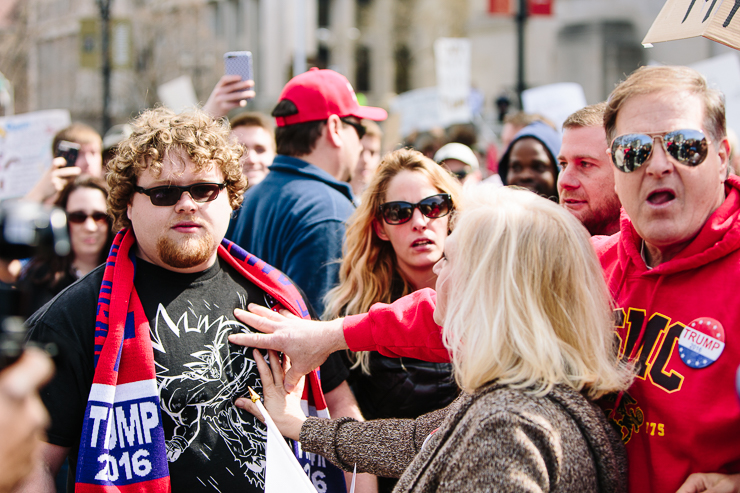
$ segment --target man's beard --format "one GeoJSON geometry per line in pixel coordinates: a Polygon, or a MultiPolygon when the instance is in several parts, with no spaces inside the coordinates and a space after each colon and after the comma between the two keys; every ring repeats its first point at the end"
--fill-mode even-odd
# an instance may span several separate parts
{"type": "Polygon", "coordinates": [[[609,200],[603,207],[598,210],[594,210],[590,215],[582,219],[583,224],[592,236],[599,235],[610,235],[616,233],[619,229],[619,222],[621,205],[618,199],[614,196],[613,200],[609,200]]]}
{"type": "Polygon", "coordinates": [[[204,236],[200,236],[196,238],[189,238],[179,243],[166,236],[161,236],[157,242],[157,251],[162,262],[172,267],[181,269],[195,267],[204,263],[210,258],[214,250],[214,239],[210,233],[206,232],[204,236]]]}

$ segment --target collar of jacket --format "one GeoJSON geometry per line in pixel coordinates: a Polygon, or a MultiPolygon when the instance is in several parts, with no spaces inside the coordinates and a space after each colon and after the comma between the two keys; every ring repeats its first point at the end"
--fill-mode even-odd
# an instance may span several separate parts
{"type": "Polygon", "coordinates": [[[281,172],[301,176],[322,182],[338,191],[344,195],[354,203],[354,197],[349,183],[339,181],[327,172],[320,168],[302,159],[284,155],[277,155],[270,167],[270,172],[281,172]]]}

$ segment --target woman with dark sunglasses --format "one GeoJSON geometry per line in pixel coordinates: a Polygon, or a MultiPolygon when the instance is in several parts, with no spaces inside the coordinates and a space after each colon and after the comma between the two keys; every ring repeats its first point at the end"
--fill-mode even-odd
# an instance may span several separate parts
{"type": "MultiPolygon", "coordinates": [[[[349,220],[340,271],[340,284],[326,295],[325,319],[364,313],[376,302],[390,303],[409,293],[425,287],[434,287],[437,277],[432,268],[443,255],[445,241],[450,229],[450,213],[459,201],[460,185],[445,169],[415,150],[402,149],[386,155],[362,197],[360,206],[349,220]]],[[[445,406],[454,400],[458,393],[449,364],[430,363],[408,358],[388,358],[376,352],[361,352],[350,355],[352,367],[349,381],[365,419],[400,418],[414,418],[445,406]]],[[[379,491],[390,491],[397,480],[379,477],[379,491]]]]}
{"type": "Polygon", "coordinates": [[[29,305],[27,313],[33,313],[65,288],[105,261],[112,241],[113,236],[107,210],[108,189],[104,180],[90,175],[80,175],[68,183],[60,193],[54,205],[66,211],[71,250],[69,255],[62,257],[52,253],[34,257],[24,270],[19,281],[19,288],[26,290],[29,305]]]}

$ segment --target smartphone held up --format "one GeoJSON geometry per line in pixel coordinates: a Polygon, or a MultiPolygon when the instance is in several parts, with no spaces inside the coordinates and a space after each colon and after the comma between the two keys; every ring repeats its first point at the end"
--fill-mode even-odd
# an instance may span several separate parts
{"type": "Polygon", "coordinates": [[[57,148],[55,153],[55,157],[64,157],[66,161],[65,167],[74,167],[81,147],[79,144],[63,140],[62,140],[57,144],[57,148]]]}
{"type": "Polygon", "coordinates": [[[239,75],[242,81],[253,80],[253,68],[252,53],[248,51],[236,51],[224,53],[225,75],[239,75]]]}

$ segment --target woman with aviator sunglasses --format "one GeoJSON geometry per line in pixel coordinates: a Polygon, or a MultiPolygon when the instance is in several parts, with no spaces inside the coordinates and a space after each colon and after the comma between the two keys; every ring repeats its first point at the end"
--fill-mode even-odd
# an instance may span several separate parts
{"type": "MultiPolygon", "coordinates": [[[[340,284],[326,295],[325,319],[364,313],[376,302],[390,303],[409,293],[425,287],[434,287],[437,277],[432,268],[443,255],[445,241],[450,230],[449,215],[460,198],[460,184],[444,168],[417,151],[402,149],[385,155],[374,177],[362,196],[361,204],[349,220],[340,271],[340,284]]],[[[431,411],[442,408],[454,400],[458,393],[449,364],[430,363],[408,358],[388,358],[376,352],[361,352],[350,355],[352,367],[349,381],[365,419],[400,418],[414,418],[431,411]]],[[[390,491],[397,480],[379,477],[379,491],[390,491]]]]}
{"type": "Polygon", "coordinates": [[[24,270],[18,283],[20,288],[27,291],[29,299],[28,313],[33,313],[65,288],[105,261],[113,238],[110,221],[107,211],[108,187],[102,179],[88,175],[80,175],[68,183],[60,193],[54,205],[66,211],[71,247],[71,253],[63,258],[55,254],[41,255],[33,258],[24,270]]]}

